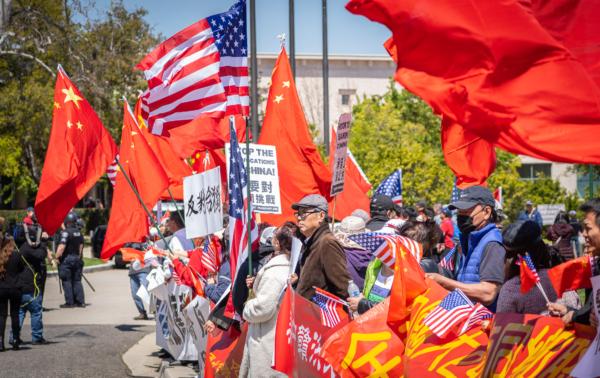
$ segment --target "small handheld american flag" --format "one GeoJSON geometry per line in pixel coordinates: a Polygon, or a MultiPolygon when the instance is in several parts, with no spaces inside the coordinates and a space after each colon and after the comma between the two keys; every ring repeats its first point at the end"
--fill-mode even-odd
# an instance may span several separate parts
{"type": "Polygon", "coordinates": [[[422,245],[419,243],[409,238],[402,236],[385,234],[377,232],[371,232],[367,233],[349,235],[349,239],[360,245],[367,250],[372,252],[374,256],[380,260],[385,264],[392,269],[394,269],[396,260],[398,253],[398,248],[401,248],[405,251],[409,252],[418,262],[421,260],[423,253],[422,245]]]}
{"type": "Polygon", "coordinates": [[[456,246],[450,250],[442,259],[438,264],[440,267],[446,269],[450,271],[453,271],[455,266],[455,258],[457,250],[456,246]]]}
{"type": "Polygon", "coordinates": [[[346,303],[336,296],[322,289],[315,287],[315,294],[313,297],[313,302],[319,306],[322,324],[328,327],[334,327],[347,317],[347,314],[344,312],[343,307],[346,303]]]}
{"type": "Polygon", "coordinates": [[[201,260],[204,266],[208,272],[213,274],[217,272],[220,264],[219,259],[218,250],[211,239],[211,236],[207,236],[204,243],[201,260]]]}
{"type": "Polygon", "coordinates": [[[391,174],[382,181],[379,186],[376,190],[376,194],[386,195],[392,198],[393,202],[397,204],[402,204],[402,170],[398,169],[391,174]]]}
{"type": "Polygon", "coordinates": [[[539,275],[531,258],[529,254],[526,252],[524,256],[518,255],[518,260],[520,268],[520,278],[521,284],[520,291],[524,294],[528,292],[536,285],[548,303],[550,302],[548,297],[543,288],[541,282],[539,275]]]}

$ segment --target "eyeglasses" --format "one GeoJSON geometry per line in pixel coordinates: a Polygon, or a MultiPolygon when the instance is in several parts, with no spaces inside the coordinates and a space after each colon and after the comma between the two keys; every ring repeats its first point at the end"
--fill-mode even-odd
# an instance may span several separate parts
{"type": "Polygon", "coordinates": [[[294,215],[298,220],[303,220],[307,218],[310,214],[318,213],[321,211],[307,211],[305,212],[295,212],[294,215]]]}

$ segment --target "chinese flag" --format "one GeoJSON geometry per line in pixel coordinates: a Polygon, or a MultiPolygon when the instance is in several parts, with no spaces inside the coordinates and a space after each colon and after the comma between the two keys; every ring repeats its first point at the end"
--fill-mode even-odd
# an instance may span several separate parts
{"type": "Polygon", "coordinates": [[[389,297],[387,299],[331,335],[324,343],[322,349],[322,354],[328,363],[329,362],[340,377],[345,378],[376,376],[403,377],[403,363],[404,345],[401,339],[390,328],[386,323],[386,319],[389,309],[389,297]]]}
{"type": "Polygon", "coordinates": [[[35,204],[35,212],[40,223],[49,234],[54,234],[59,228],[67,214],[76,204],[92,187],[105,172],[117,153],[117,149],[113,140],[90,105],[83,97],[79,91],[71,82],[64,71],[59,66],[55,89],[52,127],[38,191],[35,204]]]}
{"type": "MultiPolygon", "coordinates": [[[[343,192],[335,196],[335,215],[337,219],[342,219],[347,216],[351,215],[354,210],[358,209],[362,209],[369,212],[370,206],[370,200],[368,196],[368,192],[372,187],[366,176],[354,158],[349,149],[348,149],[345,169],[344,186],[343,192]]],[[[333,172],[334,158],[337,134],[332,128],[332,135],[330,146],[329,169],[333,172]]],[[[333,211],[332,201],[330,204],[330,212],[333,211]]]]}
{"type": "Polygon", "coordinates": [[[525,259],[520,257],[519,266],[520,264],[520,282],[521,280],[520,292],[524,294],[530,291],[534,287],[536,286],[537,282],[539,282],[539,277],[536,272],[532,271],[526,263],[525,259]]]}
{"type": "Polygon", "coordinates": [[[386,0],[351,0],[347,6],[350,11],[384,24],[392,31],[394,56],[398,64],[395,78],[403,86],[423,99],[438,113],[443,115],[446,137],[452,142],[443,144],[446,156],[455,154],[457,158],[446,160],[459,177],[459,185],[468,179],[476,182],[493,169],[492,151],[495,146],[514,153],[552,161],[600,164],[600,149],[591,141],[600,138],[600,89],[592,79],[587,68],[543,27],[525,1],[490,1],[468,2],[425,0],[390,1],[386,0]],[[468,162],[481,164],[467,167],[459,165],[462,149],[468,162]]]}
{"type": "MultiPolygon", "coordinates": [[[[196,173],[204,172],[217,167],[220,167],[221,181],[222,188],[227,188],[227,180],[226,159],[223,150],[219,149],[214,149],[210,150],[209,149],[201,151],[199,150],[194,152],[191,156],[192,169],[196,173]]],[[[228,191],[224,190],[222,194],[226,195],[228,191]]]]}
{"type": "MultiPolygon", "coordinates": [[[[124,116],[119,159],[125,172],[140,195],[146,207],[150,210],[154,207],[159,198],[169,185],[169,179],[161,164],[149,145],[137,124],[129,106],[125,102],[124,109],[124,116]]],[[[147,214],[120,169],[117,173],[109,221],[101,255],[101,259],[109,259],[124,243],[141,241],[148,234],[149,222],[147,214]]]]}
{"type": "Polygon", "coordinates": [[[320,194],[329,199],[331,180],[331,172],[324,163],[311,137],[297,92],[286,52],[282,49],[274,66],[263,125],[259,140],[259,144],[274,145],[277,151],[278,167],[282,210],[282,214],[261,214],[261,221],[277,225],[289,220],[294,220],[291,205],[309,194],[320,194]]]}
{"type": "Polygon", "coordinates": [[[295,369],[295,363],[294,342],[290,343],[289,340],[288,332],[294,332],[290,330],[290,326],[293,322],[292,313],[292,304],[294,292],[292,286],[288,285],[285,293],[280,305],[277,317],[274,341],[275,344],[272,369],[288,375],[288,377],[292,377],[295,369]]]}
{"type": "Polygon", "coordinates": [[[556,266],[548,270],[548,276],[557,294],[558,298],[562,297],[563,293],[566,291],[576,290],[582,288],[592,288],[591,280],[594,260],[590,255],[577,258],[556,266]]]}

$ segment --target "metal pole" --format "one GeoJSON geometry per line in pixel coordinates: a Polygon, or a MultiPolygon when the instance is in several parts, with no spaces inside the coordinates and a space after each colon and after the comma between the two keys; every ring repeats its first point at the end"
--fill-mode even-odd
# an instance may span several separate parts
{"type": "MultiPolygon", "coordinates": [[[[258,78],[256,34],[256,11],[255,0],[250,0],[250,32],[251,54],[251,108],[252,130],[253,141],[258,140],[259,131],[258,118],[258,97],[257,90],[258,92],[257,84],[258,78]]],[[[247,129],[247,136],[248,134],[248,127],[247,129]]]]}
{"type": "Polygon", "coordinates": [[[329,75],[328,66],[328,49],[327,12],[327,0],[322,0],[322,37],[323,55],[322,59],[323,81],[323,131],[325,154],[329,155],[329,96],[328,79],[329,75]]]}
{"type": "Polygon", "coordinates": [[[594,184],[593,171],[593,167],[590,163],[590,165],[588,165],[589,175],[589,188],[588,186],[589,195],[590,199],[593,199],[594,195],[594,187],[593,189],[594,184]]]}
{"type": "MultiPolygon", "coordinates": [[[[252,226],[251,222],[252,218],[251,209],[251,201],[250,178],[250,142],[248,136],[246,139],[246,168],[247,198],[247,231],[248,253],[248,262],[249,276],[253,276],[252,263],[252,241],[251,234],[252,226]]],[[[246,135],[248,135],[249,127],[246,121],[246,135]]]]}
{"type": "Polygon", "coordinates": [[[153,218],[151,213],[146,206],[141,197],[139,193],[126,173],[124,168],[118,158],[116,160],[119,167],[120,171],[123,175],[139,201],[147,215],[150,220],[152,220],[154,227],[156,228],[159,235],[163,240],[168,250],[171,254],[174,254],[170,248],[164,236],[160,230],[158,223],[153,218]]]}
{"type": "Polygon", "coordinates": [[[289,56],[292,73],[295,82],[296,77],[296,73],[295,50],[295,11],[294,0],[289,0],[289,46],[290,56],[289,56]]]}
{"type": "Polygon", "coordinates": [[[175,200],[170,188],[170,186],[167,190],[170,196],[172,202],[175,207],[177,213],[182,221],[185,221],[185,219],[183,215],[180,211],[175,200]]]}

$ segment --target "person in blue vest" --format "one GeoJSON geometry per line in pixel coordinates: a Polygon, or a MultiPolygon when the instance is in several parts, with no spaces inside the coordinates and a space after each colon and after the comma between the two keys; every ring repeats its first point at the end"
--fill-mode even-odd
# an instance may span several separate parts
{"type": "Polygon", "coordinates": [[[502,235],[495,223],[497,217],[494,198],[489,189],[481,186],[472,186],[462,191],[459,200],[450,204],[449,209],[458,211],[457,218],[457,224],[460,231],[460,256],[455,268],[455,279],[448,278],[436,273],[430,273],[426,275],[448,290],[460,289],[474,302],[479,302],[488,307],[491,311],[495,311],[497,298],[505,277],[504,270],[505,249],[502,243],[502,235]]]}

